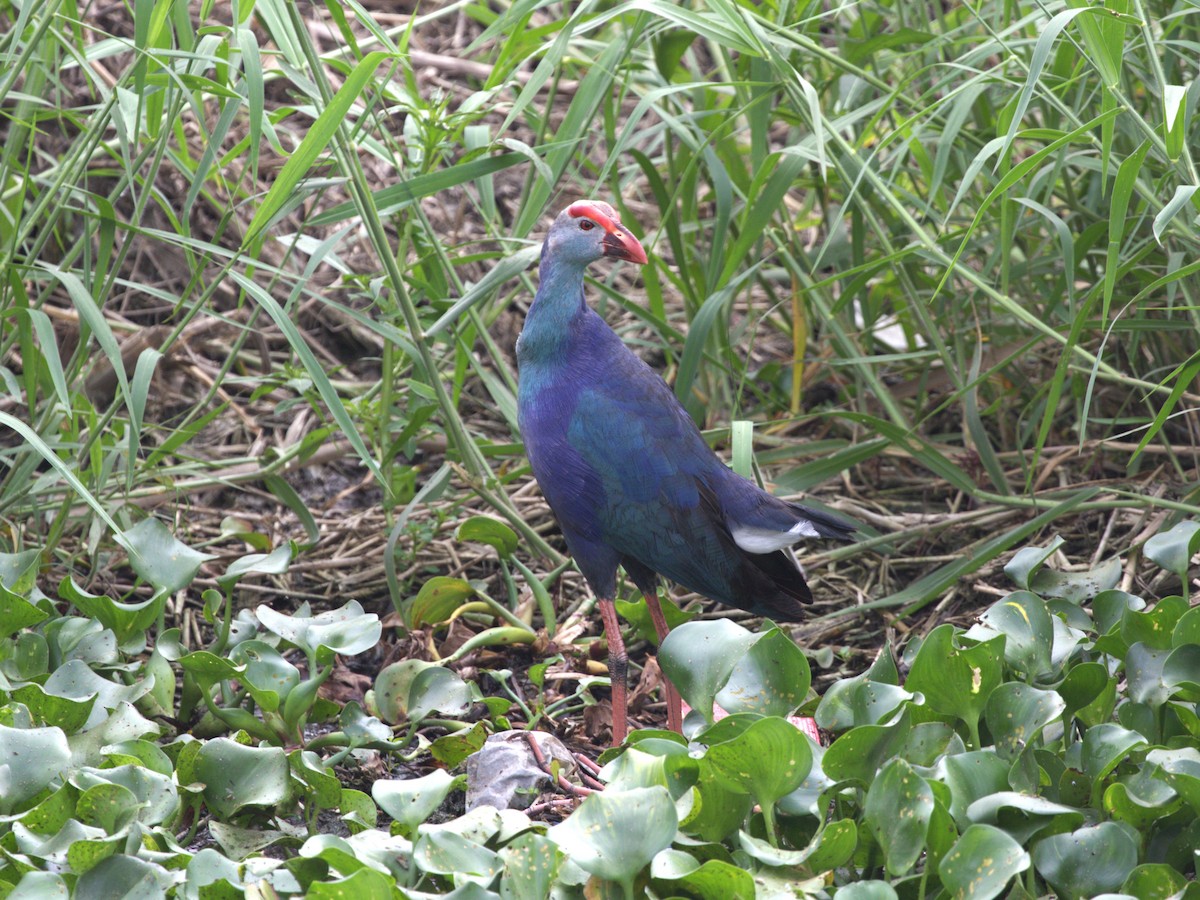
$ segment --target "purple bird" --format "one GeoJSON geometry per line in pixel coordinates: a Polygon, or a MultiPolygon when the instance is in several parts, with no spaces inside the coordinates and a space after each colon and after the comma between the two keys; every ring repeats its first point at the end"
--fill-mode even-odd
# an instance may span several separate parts
{"type": "MultiPolygon", "coordinates": [[[[532,470],[558,522],[577,565],[597,597],[609,646],[614,745],[625,740],[627,659],[614,606],[618,565],[622,567],[645,597],[661,642],[668,630],[657,595],[658,574],[718,602],[777,620],[798,621],[813,596],[788,548],[806,538],[849,539],[854,527],[830,515],[776,498],[728,468],[709,446],[668,385],[584,302],[584,277],[587,266],[603,257],[645,264],[648,259],[639,241],[623,228],[614,208],[597,200],[570,204],[554,221],[544,244],[539,271],[540,283],[516,346],[519,369],[519,424],[532,470]]],[[[681,716],[678,693],[667,685],[668,726],[679,731],[681,716]]]]}

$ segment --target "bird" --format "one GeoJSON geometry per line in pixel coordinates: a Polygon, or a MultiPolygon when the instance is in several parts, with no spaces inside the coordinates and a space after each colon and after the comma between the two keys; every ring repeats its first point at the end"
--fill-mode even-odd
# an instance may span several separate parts
{"type": "MultiPolygon", "coordinates": [[[[627,657],[614,604],[619,566],[644,596],[660,643],[669,631],[658,597],[659,576],[717,602],[779,621],[798,621],[813,595],[789,547],[810,537],[849,540],[856,527],[834,516],[774,496],[731,470],[711,448],[665,381],[625,343],[585,300],[584,278],[588,266],[604,258],[646,265],[649,257],[611,205],[597,199],[572,202],[556,217],[545,238],[539,263],[539,283],[516,344],[518,367],[518,424],[528,462],[577,566],[597,600],[608,645],[614,746],[623,744],[627,731],[627,657]]],[[[668,727],[679,732],[682,718],[679,694],[666,682],[668,727]]]]}

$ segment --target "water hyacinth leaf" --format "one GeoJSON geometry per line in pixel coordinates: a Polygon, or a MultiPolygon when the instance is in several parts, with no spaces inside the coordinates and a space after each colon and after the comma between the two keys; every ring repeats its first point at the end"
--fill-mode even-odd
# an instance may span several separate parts
{"type": "Polygon", "coordinates": [[[1162,677],[1164,684],[1172,695],[1181,694],[1190,702],[1200,701],[1200,644],[1183,644],[1172,650],[1163,664],[1162,677]]]}
{"type": "Polygon", "coordinates": [[[456,610],[476,594],[474,587],[464,579],[445,576],[434,576],[424,583],[416,596],[408,604],[407,617],[412,628],[420,628],[426,625],[439,625],[449,620],[456,610]]]}
{"type": "Polygon", "coordinates": [[[165,595],[134,603],[117,602],[106,596],[90,594],[77,586],[68,576],[59,583],[59,595],[77,608],[86,616],[96,620],[106,628],[111,629],[122,646],[144,639],[144,633],[156,620],[165,600],[165,595]]]}
{"type": "Polygon", "coordinates": [[[1176,750],[1152,750],[1147,756],[1147,762],[1158,767],[1157,774],[1191,806],[1200,814],[1200,751],[1190,746],[1176,750]]]}
{"type": "Polygon", "coordinates": [[[745,869],[719,859],[709,859],[702,864],[696,865],[691,871],[670,877],[656,874],[652,868],[651,878],[670,883],[676,890],[667,893],[675,893],[679,890],[685,891],[688,896],[709,897],[749,898],[756,896],[754,879],[750,872],[745,869]]]}
{"type": "Polygon", "coordinates": [[[945,623],[929,634],[917,652],[905,686],[909,690],[922,693],[928,706],[939,713],[954,716],[966,723],[974,738],[988,697],[1002,679],[1003,636],[968,647],[956,646],[954,626],[945,623]]]}
{"type": "Polygon", "coordinates": [[[1114,723],[1104,723],[1088,729],[1083,736],[1081,762],[1085,773],[1094,781],[1105,777],[1135,749],[1146,745],[1147,741],[1142,735],[1114,723]]]}
{"type": "Polygon", "coordinates": [[[840,680],[828,688],[820,702],[814,715],[819,726],[829,731],[840,732],[856,726],[877,724],[894,713],[902,704],[913,699],[913,694],[895,685],[868,680],[865,674],[840,680]]]}
{"type": "Polygon", "coordinates": [[[188,896],[211,898],[218,900],[226,898],[241,898],[246,896],[238,864],[210,847],[205,847],[192,857],[186,868],[188,896]]]}
{"type": "Polygon", "coordinates": [[[231,563],[224,574],[216,579],[223,588],[228,588],[249,574],[264,575],[281,574],[286,573],[297,550],[295,542],[289,542],[265,554],[251,554],[240,558],[231,563]]]}
{"type": "Polygon", "coordinates": [[[998,826],[1022,844],[1040,832],[1052,826],[1058,831],[1074,828],[1084,822],[1084,813],[1078,809],[1034,795],[1011,791],[1000,791],[980,798],[968,806],[967,817],[974,823],[998,826]]]}
{"type": "Polygon", "coordinates": [[[994,604],[982,616],[983,622],[997,633],[1005,636],[1004,657],[1008,665],[1029,679],[1035,679],[1052,671],[1050,654],[1054,636],[1052,619],[1043,600],[1038,596],[1027,591],[1017,591],[994,604]]]}
{"type": "Polygon", "coordinates": [[[1178,647],[1188,644],[1195,644],[1200,645],[1200,605],[1190,609],[1179,618],[1172,633],[1172,647],[1178,647]]]}
{"type": "Polygon", "coordinates": [[[473,516],[462,523],[454,533],[457,541],[482,543],[494,548],[503,559],[511,556],[518,546],[518,536],[509,526],[500,520],[485,516],[473,516]]]}
{"type": "Polygon", "coordinates": [[[1121,623],[1121,635],[1127,644],[1142,643],[1156,650],[1168,650],[1172,648],[1174,631],[1179,621],[1189,608],[1189,602],[1178,594],[1162,598],[1150,611],[1140,612],[1131,609],[1124,613],[1121,623]]]}
{"type": "Polygon", "coordinates": [[[68,900],[70,892],[65,882],[60,875],[50,872],[32,870],[34,871],[25,871],[10,893],[6,894],[6,900],[68,900]]]}
{"type": "Polygon", "coordinates": [[[130,565],[140,578],[154,587],[157,595],[166,595],[175,593],[190,585],[203,563],[216,557],[195,550],[177,539],[162,522],[154,518],[148,518],[127,530],[119,540],[128,552],[130,565]]]}
{"type": "Polygon", "coordinates": [[[484,887],[491,883],[503,867],[503,863],[498,854],[480,844],[452,832],[440,830],[421,834],[413,847],[413,860],[419,868],[430,873],[454,876],[455,884],[461,884],[470,881],[484,887]]]}
{"type": "Polygon", "coordinates": [[[998,687],[989,698],[985,711],[985,720],[999,754],[1005,759],[1012,760],[1027,746],[1036,739],[1045,726],[1059,717],[1066,708],[1066,703],[1059,694],[1053,691],[1042,690],[1017,682],[1006,682],[998,687]]]}
{"type": "Polygon", "coordinates": [[[471,688],[457,673],[445,668],[435,666],[421,671],[413,678],[408,698],[408,714],[411,721],[419,722],[436,711],[449,716],[461,715],[469,708],[473,700],[471,688]]]}
{"type": "Polygon", "coordinates": [[[288,760],[282,747],[249,747],[226,738],[216,738],[205,743],[197,753],[195,763],[195,777],[205,785],[203,795],[206,804],[219,818],[228,818],[243,808],[254,806],[270,808],[281,802],[287,795],[289,780],[288,760]]]}
{"type": "Polygon", "coordinates": [[[825,752],[821,762],[826,775],[835,781],[851,781],[863,786],[869,786],[876,773],[886,760],[898,754],[904,746],[912,727],[907,709],[896,722],[886,726],[880,725],[858,726],[841,735],[825,752]]]}
{"type": "Polygon", "coordinates": [[[709,621],[693,621],[682,624],[668,634],[660,649],[658,660],[663,670],[692,709],[700,712],[710,724],[713,720],[713,706],[717,694],[728,680],[736,664],[757,639],[755,635],[725,618],[709,621]]]}
{"type": "Polygon", "coordinates": [[[864,820],[872,829],[883,851],[887,870],[890,875],[901,875],[909,871],[925,849],[927,832],[934,803],[933,791],[928,784],[905,759],[897,758],[889,761],[879,772],[867,792],[864,820]]]}
{"type": "Polygon", "coordinates": [[[138,799],[127,787],[113,783],[99,783],[88,788],[80,794],[76,807],[76,817],[84,824],[99,828],[109,835],[113,835],[124,829],[138,817],[138,799]]]}
{"type": "Polygon", "coordinates": [[[1124,822],[1144,833],[1158,820],[1172,814],[1182,806],[1184,801],[1174,790],[1163,781],[1155,779],[1146,779],[1159,787],[1159,791],[1149,796],[1142,793],[1135,793],[1128,783],[1120,782],[1110,784],[1104,793],[1102,801],[1105,812],[1114,820],[1124,822]]]}
{"type": "Polygon", "coordinates": [[[498,853],[505,867],[500,886],[500,896],[506,900],[521,900],[532,897],[548,897],[552,886],[562,865],[563,855],[556,844],[543,834],[528,832],[507,843],[498,853]]]}
{"type": "Polygon", "coordinates": [[[741,827],[750,813],[753,803],[751,797],[743,791],[731,789],[719,775],[712,764],[704,756],[700,760],[699,778],[696,788],[693,806],[680,825],[681,830],[703,840],[716,843],[722,841],[741,827]]]}
{"type": "Polygon", "coordinates": [[[24,629],[30,627],[47,618],[48,614],[31,603],[23,597],[0,585],[0,640],[9,638],[24,629]]]}
{"type": "Polygon", "coordinates": [[[1188,581],[1186,573],[1191,559],[1200,548],[1200,522],[1192,520],[1185,520],[1178,523],[1165,533],[1156,534],[1146,541],[1143,547],[1143,555],[1159,566],[1180,576],[1181,581],[1186,585],[1188,581]]]}
{"type": "Polygon", "coordinates": [[[1136,703],[1143,703],[1153,707],[1159,707],[1168,700],[1171,690],[1164,680],[1164,671],[1165,665],[1172,652],[1170,649],[1156,649],[1139,642],[1130,646],[1125,659],[1125,668],[1130,699],[1136,703]]]}
{"type": "Polygon", "coordinates": [[[245,667],[239,678],[261,709],[270,712],[278,711],[283,700],[300,681],[301,677],[299,670],[275,649],[262,641],[250,640],[238,644],[229,655],[234,664],[245,667]]]}
{"type": "Polygon", "coordinates": [[[404,832],[409,835],[435,811],[439,808],[456,783],[456,779],[444,770],[439,769],[419,778],[404,780],[377,780],[372,786],[372,796],[379,807],[399,824],[404,832]]]}
{"type": "Polygon", "coordinates": [[[1112,822],[1105,822],[1098,825],[1080,828],[1072,832],[1048,836],[1037,843],[1032,852],[1033,863],[1038,873],[1061,894],[1070,898],[1089,898],[1120,889],[1138,862],[1138,843],[1122,825],[1112,822]]]}
{"type": "Polygon", "coordinates": [[[838,888],[834,895],[834,900],[898,900],[898,895],[893,887],[887,882],[875,880],[864,880],[838,888]]]}
{"type": "Polygon", "coordinates": [[[378,808],[370,796],[360,791],[348,788],[343,788],[339,799],[338,808],[341,820],[345,822],[352,835],[376,827],[378,820],[378,808]]]}
{"type": "Polygon", "coordinates": [[[1032,583],[1033,578],[1050,557],[1065,543],[1062,537],[1056,535],[1046,547],[1029,546],[1017,550],[1010,561],[1004,566],[1004,572],[1010,578],[1021,588],[1027,590],[1034,590],[1032,583]]]}
{"type": "Polygon", "coordinates": [[[690,756],[686,746],[667,741],[656,741],[653,746],[661,752],[657,753],[644,752],[640,745],[631,747],[611,761],[601,771],[600,777],[608,787],[621,791],[639,787],[661,786],[667,788],[673,799],[678,800],[699,780],[700,762],[690,756]]]}
{"type": "Polygon", "coordinates": [[[977,900],[988,900],[1001,894],[1012,879],[1030,867],[1030,857],[1014,839],[1004,831],[989,825],[971,824],[938,865],[938,874],[944,887],[952,896],[967,897],[977,900]]]}
{"type": "Polygon", "coordinates": [[[1110,677],[1105,667],[1097,662],[1086,662],[1075,666],[1068,672],[1066,677],[1056,690],[1065,703],[1063,714],[1068,717],[1073,716],[1078,711],[1090,705],[1099,697],[1110,682],[1110,677]]]}
{"type": "Polygon", "coordinates": [[[1122,886],[1122,893],[1139,898],[1165,899],[1175,896],[1189,897],[1185,892],[1189,884],[1188,880],[1174,867],[1165,863],[1145,863],[1134,868],[1122,886]]]}
{"type": "Polygon", "coordinates": [[[952,755],[939,762],[938,770],[951,792],[950,812],[956,822],[964,828],[971,823],[966,812],[971,804],[983,797],[1008,789],[1009,765],[991,750],[981,750],[952,755]]]}
{"type": "Polygon", "coordinates": [[[1145,608],[1146,604],[1143,599],[1132,594],[1118,590],[1112,590],[1100,593],[1091,603],[1096,632],[1100,634],[1106,634],[1121,623],[1127,610],[1139,611],[1145,608]]]}
{"type": "Polygon", "coordinates": [[[409,659],[390,664],[380,671],[376,678],[374,687],[376,706],[384,722],[396,723],[408,714],[409,700],[414,679],[424,670],[435,667],[434,663],[421,660],[409,659]]]}
{"type": "Polygon", "coordinates": [[[811,674],[808,662],[803,653],[789,637],[776,627],[762,633],[738,661],[725,684],[717,693],[715,702],[730,714],[750,712],[766,716],[789,716],[804,700],[811,684],[811,674]]]}
{"type": "Polygon", "coordinates": [[[437,761],[448,768],[455,768],[463,762],[471,755],[481,749],[486,741],[489,733],[486,723],[481,720],[469,729],[450,733],[436,739],[430,745],[430,754],[437,761]]]}
{"type": "Polygon", "coordinates": [[[316,881],[310,884],[305,896],[314,900],[345,900],[350,897],[356,900],[394,900],[394,879],[383,873],[370,868],[363,867],[343,878],[332,882],[316,881]]]}
{"type": "Polygon", "coordinates": [[[1063,599],[1074,604],[1079,604],[1094,597],[1104,591],[1114,588],[1120,578],[1122,569],[1120,557],[1113,557],[1092,569],[1076,572],[1062,572],[1045,568],[1035,574],[1030,583],[1030,590],[1041,597],[1063,599]]]}
{"type": "Polygon", "coordinates": [[[234,679],[241,675],[245,671],[244,666],[237,665],[225,658],[204,650],[199,650],[182,657],[178,660],[181,667],[187,672],[194,676],[201,685],[210,685],[220,681],[234,679]]]}
{"type": "Polygon", "coordinates": [[[567,820],[550,828],[547,836],[561,848],[572,862],[591,874],[624,886],[627,896],[631,894],[634,879],[650,862],[658,852],[670,845],[675,836],[678,824],[674,802],[665,788],[656,786],[615,793],[602,792],[590,794],[567,820]]]}
{"type": "Polygon", "coordinates": [[[71,754],[65,733],[57,727],[16,728],[0,725],[0,758],[3,762],[4,789],[0,793],[0,814],[9,814],[48,786],[68,765],[71,754]]]}
{"type": "Polygon", "coordinates": [[[764,809],[800,786],[810,770],[812,762],[812,753],[806,738],[787,720],[777,717],[770,717],[756,721],[734,739],[710,746],[706,757],[720,777],[732,788],[751,794],[764,809]]]}
{"type": "Polygon", "coordinates": [[[266,606],[256,607],[255,614],[264,627],[305,651],[312,651],[321,646],[341,655],[355,655],[369,649],[377,643],[383,631],[376,615],[365,613],[359,601],[351,600],[338,609],[325,611],[313,616],[309,615],[308,603],[304,603],[294,615],[281,614],[266,606]]]}
{"type": "Polygon", "coordinates": [[[166,891],[173,886],[174,880],[169,872],[161,866],[134,856],[114,855],[100,861],[81,876],[75,886],[73,897],[115,897],[143,900],[166,896],[166,891]]]}
{"type": "Polygon", "coordinates": [[[30,683],[10,692],[12,699],[25,705],[36,722],[42,725],[58,727],[68,734],[72,734],[84,727],[90,716],[97,697],[93,694],[80,698],[67,697],[47,692],[45,688],[36,683],[30,683]]]}

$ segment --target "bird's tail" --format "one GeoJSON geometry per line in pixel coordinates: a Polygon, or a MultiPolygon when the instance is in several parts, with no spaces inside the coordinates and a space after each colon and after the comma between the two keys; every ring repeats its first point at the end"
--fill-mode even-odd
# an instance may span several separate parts
{"type": "Polygon", "coordinates": [[[818,536],[823,538],[847,541],[853,539],[852,535],[858,530],[858,526],[833,515],[798,504],[788,504],[794,508],[798,516],[808,520],[812,525],[818,536]]]}

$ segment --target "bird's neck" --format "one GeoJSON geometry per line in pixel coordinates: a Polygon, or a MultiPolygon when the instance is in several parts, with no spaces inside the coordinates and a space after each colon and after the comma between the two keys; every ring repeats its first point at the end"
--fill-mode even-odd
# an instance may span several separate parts
{"type": "Polygon", "coordinates": [[[519,363],[548,361],[566,352],[578,329],[580,317],[585,316],[588,311],[583,293],[584,267],[576,264],[559,262],[544,253],[539,269],[539,286],[529,311],[517,346],[519,363]]]}

